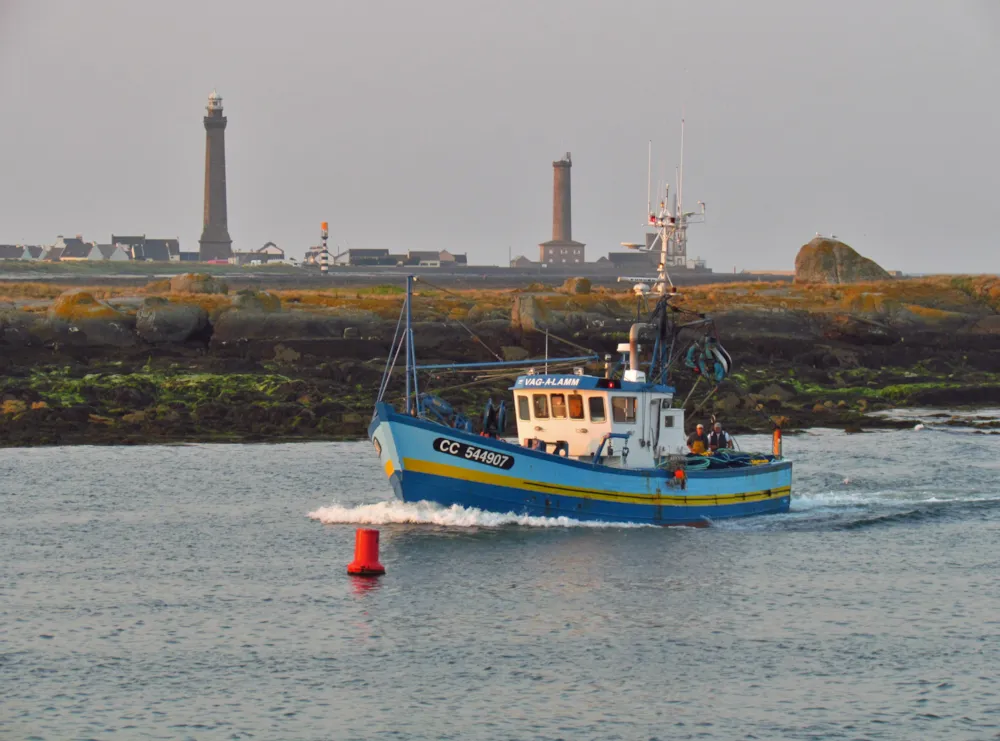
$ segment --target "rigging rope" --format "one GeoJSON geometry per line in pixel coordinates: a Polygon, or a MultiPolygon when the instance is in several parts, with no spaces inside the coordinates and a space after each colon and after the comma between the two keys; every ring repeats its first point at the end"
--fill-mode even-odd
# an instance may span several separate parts
{"type": "MultiPolygon", "coordinates": [[[[548,332],[549,338],[580,350],[583,350],[595,355],[600,356],[598,352],[589,347],[584,346],[548,332]]],[[[466,325],[458,319],[449,320],[456,322],[493,355],[499,361],[503,361],[503,358],[492,350],[487,344],[466,325]]],[[[417,277],[419,282],[441,292],[465,301],[469,300],[467,297],[431,283],[421,277],[417,277]]]]}
{"type": "Polygon", "coordinates": [[[380,385],[377,401],[381,401],[384,395],[386,389],[400,349],[398,347],[394,356],[392,350],[396,345],[403,319],[405,310],[405,302],[403,303],[390,347],[390,352],[387,358],[386,365],[380,385]]]}
{"type": "MultiPolygon", "coordinates": [[[[474,332],[464,323],[457,319],[451,319],[467,331],[471,337],[481,344],[491,355],[499,361],[504,359],[491,348],[474,332]]],[[[468,300],[467,298],[443,288],[430,283],[425,280],[420,280],[420,282],[434,289],[463,300],[468,300]]]]}

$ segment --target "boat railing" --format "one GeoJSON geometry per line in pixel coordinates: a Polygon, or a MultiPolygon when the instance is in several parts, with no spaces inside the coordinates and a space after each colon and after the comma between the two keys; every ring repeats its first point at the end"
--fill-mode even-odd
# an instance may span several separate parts
{"type": "Polygon", "coordinates": [[[602,438],[597,450],[594,455],[593,463],[594,467],[600,464],[601,457],[605,448],[605,444],[614,439],[621,439],[625,440],[625,444],[622,450],[622,455],[623,463],[627,458],[629,450],[627,444],[628,439],[632,433],[625,433],[611,432],[605,434],[602,438]]]}

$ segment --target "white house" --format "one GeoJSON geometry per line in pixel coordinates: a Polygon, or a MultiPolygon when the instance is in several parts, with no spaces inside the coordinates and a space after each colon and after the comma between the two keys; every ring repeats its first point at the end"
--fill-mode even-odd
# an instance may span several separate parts
{"type": "Polygon", "coordinates": [[[116,244],[98,244],[95,249],[91,250],[89,258],[91,260],[115,261],[117,262],[131,260],[129,253],[121,246],[116,244]]]}

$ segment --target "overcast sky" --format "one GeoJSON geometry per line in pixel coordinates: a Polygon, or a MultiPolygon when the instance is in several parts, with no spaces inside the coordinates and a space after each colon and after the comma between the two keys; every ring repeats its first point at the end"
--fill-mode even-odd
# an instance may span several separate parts
{"type": "Polygon", "coordinates": [[[295,256],[317,242],[320,221],[330,221],[332,245],[467,251],[473,263],[501,264],[510,250],[537,259],[537,244],[551,237],[551,161],[573,152],[573,233],[592,261],[625,241],[641,241],[646,200],[647,140],[654,140],[654,181],[672,177],[678,159],[680,118],[686,116],[685,200],[708,203],[708,223],[691,229],[689,253],[706,258],[713,269],[791,269],[797,248],[818,232],[833,233],[886,267],[914,272],[1000,272],[995,204],[1000,196],[1000,1],[991,0],[491,0],[215,2],[208,0],[0,0],[0,242],[48,243],[61,233],[106,243],[112,232],[181,238],[182,249],[195,250],[201,230],[205,136],[202,121],[207,94],[217,87],[230,123],[226,133],[230,232],[236,249],[253,249],[272,239],[295,256]]]}

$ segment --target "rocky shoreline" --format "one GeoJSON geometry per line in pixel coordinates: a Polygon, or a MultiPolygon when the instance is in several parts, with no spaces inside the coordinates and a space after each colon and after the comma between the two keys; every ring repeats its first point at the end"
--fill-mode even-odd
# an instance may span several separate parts
{"type": "MultiPolygon", "coordinates": [[[[0,309],[0,445],[10,446],[357,439],[365,434],[402,300],[397,287],[326,291],[243,291],[233,294],[215,278],[179,276],[138,290],[48,289],[49,296],[8,295],[0,309]]],[[[937,279],[929,281],[898,281],[850,287],[739,284],[688,289],[682,298],[692,310],[713,312],[723,342],[736,360],[735,374],[711,396],[683,370],[675,375],[679,399],[688,398],[689,421],[719,418],[732,433],[767,432],[775,422],[789,432],[814,426],[859,431],[914,423],[876,413],[906,407],[953,408],[1000,405],[1000,320],[996,279],[937,279]]],[[[578,348],[551,341],[552,353],[580,354],[580,346],[604,354],[625,339],[636,308],[632,295],[568,284],[563,287],[530,286],[530,290],[456,293],[427,290],[415,301],[418,354],[423,362],[527,358],[544,354],[545,330],[578,348]]],[[[511,377],[443,373],[426,378],[427,388],[476,417],[487,399],[509,399],[511,377]]],[[[400,396],[401,381],[390,386],[389,401],[400,396]]],[[[985,433],[995,433],[990,420],[975,423],[985,433]]]]}

